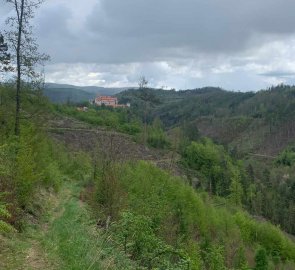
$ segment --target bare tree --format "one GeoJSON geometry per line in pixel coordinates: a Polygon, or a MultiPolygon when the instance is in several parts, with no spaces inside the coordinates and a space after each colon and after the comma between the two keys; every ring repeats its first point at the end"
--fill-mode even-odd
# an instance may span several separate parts
{"type": "MultiPolygon", "coordinates": [[[[0,73],[5,72],[12,71],[12,68],[10,64],[10,54],[8,53],[8,49],[7,42],[6,44],[2,34],[0,34],[0,73]]],[[[2,106],[3,95],[2,88],[0,90],[0,106],[2,106]]],[[[1,76],[0,79],[2,79],[1,76]]],[[[1,80],[0,83],[1,85],[1,80]]]]}
{"type": "Polygon", "coordinates": [[[139,79],[138,86],[139,84],[139,89],[143,89],[147,88],[148,84],[148,80],[144,77],[146,76],[141,76],[139,79]]]}
{"type": "Polygon", "coordinates": [[[0,72],[6,72],[11,71],[13,70],[10,64],[10,61],[11,57],[9,53],[8,52],[8,46],[4,39],[3,35],[1,33],[0,35],[0,72]]]}
{"type": "Polygon", "coordinates": [[[142,90],[141,97],[144,101],[144,132],[143,143],[146,144],[147,140],[147,105],[149,97],[148,96],[146,91],[144,90],[146,89],[148,85],[148,80],[144,77],[146,76],[141,76],[139,79],[138,86],[139,84],[139,89],[142,90]]]}
{"type": "Polygon", "coordinates": [[[34,37],[33,36],[33,28],[29,22],[34,18],[35,11],[43,2],[43,0],[5,0],[14,7],[15,15],[7,19],[6,23],[9,29],[5,32],[9,46],[12,52],[11,58],[16,68],[16,104],[15,127],[15,134],[17,137],[20,133],[20,120],[21,98],[21,92],[23,76],[25,76],[32,81],[39,78],[39,74],[35,70],[35,66],[44,62],[50,58],[46,55],[38,53],[38,46],[34,37]]]}

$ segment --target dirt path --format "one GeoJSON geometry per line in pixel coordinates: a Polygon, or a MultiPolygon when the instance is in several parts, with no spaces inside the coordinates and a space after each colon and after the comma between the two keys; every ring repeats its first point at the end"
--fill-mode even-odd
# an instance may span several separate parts
{"type": "Polygon", "coordinates": [[[52,262],[49,261],[44,252],[42,247],[38,241],[36,240],[32,240],[31,242],[31,246],[27,251],[27,255],[23,267],[28,270],[31,269],[42,270],[46,269],[50,270],[57,269],[52,262]]]}
{"type": "Polygon", "coordinates": [[[7,270],[59,270],[59,258],[50,257],[44,245],[44,240],[53,223],[64,214],[64,208],[63,204],[72,196],[67,190],[63,190],[62,196],[49,193],[44,193],[43,196],[46,197],[46,204],[48,204],[48,212],[45,214],[48,216],[46,221],[42,221],[38,224],[30,224],[25,232],[19,233],[5,237],[0,237],[0,269],[7,270]]]}

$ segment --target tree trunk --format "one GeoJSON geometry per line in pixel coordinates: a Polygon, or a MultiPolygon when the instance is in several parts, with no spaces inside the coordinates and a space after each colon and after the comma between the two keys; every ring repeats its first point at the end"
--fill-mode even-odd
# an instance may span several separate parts
{"type": "Polygon", "coordinates": [[[146,147],[147,141],[147,101],[145,101],[144,116],[144,142],[143,142],[146,147]]]}
{"type": "MultiPolygon", "coordinates": [[[[21,89],[21,47],[22,35],[23,25],[24,5],[24,0],[21,0],[20,12],[17,9],[18,16],[18,29],[17,48],[16,52],[17,62],[17,72],[16,93],[16,105],[15,126],[15,135],[18,136],[20,135],[20,113],[21,99],[20,95],[21,89]]],[[[16,4],[16,10],[18,7],[16,4]]]]}

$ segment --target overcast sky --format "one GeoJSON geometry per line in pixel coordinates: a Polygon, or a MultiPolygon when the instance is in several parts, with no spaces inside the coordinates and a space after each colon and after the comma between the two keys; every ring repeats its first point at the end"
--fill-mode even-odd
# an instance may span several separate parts
{"type": "MultiPolygon", "coordinates": [[[[184,89],[208,86],[219,86],[229,90],[256,90],[280,83],[295,84],[295,0],[70,0],[47,0],[38,11],[34,24],[41,51],[51,55],[51,61],[46,67],[47,81],[80,85],[115,86],[135,86],[140,76],[145,75],[151,86],[184,89]]],[[[0,0],[0,25],[9,11],[9,6],[4,5],[5,0],[0,0]]]]}

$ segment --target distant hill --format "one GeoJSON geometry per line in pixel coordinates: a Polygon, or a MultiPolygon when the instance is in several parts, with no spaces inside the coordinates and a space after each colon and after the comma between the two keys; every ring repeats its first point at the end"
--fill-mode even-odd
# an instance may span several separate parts
{"type": "Polygon", "coordinates": [[[265,90],[262,90],[256,93],[252,92],[243,93],[239,92],[226,91],[220,88],[209,87],[198,89],[180,91],[147,89],[141,90],[128,90],[118,94],[119,100],[124,103],[130,102],[135,113],[144,119],[144,109],[148,110],[147,115],[148,121],[153,121],[154,117],[159,117],[164,124],[167,130],[172,130],[186,123],[190,123],[198,129],[201,135],[209,137],[220,143],[227,145],[231,149],[236,149],[244,153],[257,152],[272,155],[276,155],[289,144],[295,143],[295,87],[282,85],[265,90]]]}
{"type": "Polygon", "coordinates": [[[60,103],[73,102],[73,103],[84,102],[94,98],[98,95],[114,95],[128,89],[129,88],[109,88],[93,86],[79,86],[63,84],[50,83],[46,83],[44,91],[44,95],[48,97],[52,102],[56,103],[60,103]]]}

